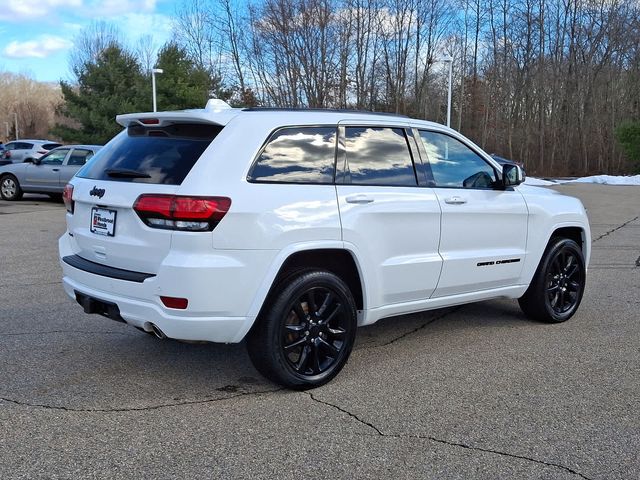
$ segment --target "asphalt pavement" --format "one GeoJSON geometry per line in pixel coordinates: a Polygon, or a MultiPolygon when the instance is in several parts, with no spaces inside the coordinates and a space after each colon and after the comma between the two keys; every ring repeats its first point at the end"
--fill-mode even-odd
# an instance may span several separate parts
{"type": "Polygon", "coordinates": [[[289,392],[263,379],[251,365],[243,345],[188,344],[161,340],[100,316],[87,315],[62,292],[56,240],[64,231],[64,206],[45,197],[27,196],[20,202],[0,202],[0,479],[34,478],[337,478],[640,479],[640,261],[640,187],[565,185],[555,189],[582,198],[592,223],[593,251],[586,292],[580,310],[569,322],[553,326],[528,321],[521,313],[516,301],[503,299],[388,319],[359,330],[356,347],[345,369],[329,384],[309,392],[289,392]]]}

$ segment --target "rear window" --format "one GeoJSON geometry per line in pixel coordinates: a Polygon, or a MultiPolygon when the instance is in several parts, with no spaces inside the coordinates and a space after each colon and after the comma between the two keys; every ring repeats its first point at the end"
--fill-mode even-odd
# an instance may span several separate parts
{"type": "Polygon", "coordinates": [[[46,150],[51,150],[54,148],[56,148],[62,146],[62,144],[56,143],[48,143],[42,145],[42,148],[46,150]]]}
{"type": "Polygon", "coordinates": [[[255,164],[248,178],[251,182],[286,183],[324,184],[333,184],[335,172],[336,126],[329,127],[286,127],[279,130],[272,135],[255,164]]]}
{"type": "Polygon", "coordinates": [[[163,127],[132,125],[119,134],[96,153],[91,162],[87,163],[78,173],[78,177],[90,179],[143,183],[180,185],[207,147],[224,127],[208,124],[174,124],[163,127]]]}
{"type": "Polygon", "coordinates": [[[415,174],[411,155],[404,131],[400,128],[376,127],[347,127],[345,131],[345,146],[346,150],[348,183],[355,185],[402,186],[416,186],[417,182],[415,174]]]}

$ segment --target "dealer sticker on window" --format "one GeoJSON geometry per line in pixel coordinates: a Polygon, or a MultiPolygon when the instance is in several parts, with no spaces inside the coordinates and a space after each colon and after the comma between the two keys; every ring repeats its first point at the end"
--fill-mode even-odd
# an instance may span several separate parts
{"type": "Polygon", "coordinates": [[[114,236],[115,232],[116,211],[102,208],[92,207],[90,231],[97,234],[108,236],[114,236]]]}

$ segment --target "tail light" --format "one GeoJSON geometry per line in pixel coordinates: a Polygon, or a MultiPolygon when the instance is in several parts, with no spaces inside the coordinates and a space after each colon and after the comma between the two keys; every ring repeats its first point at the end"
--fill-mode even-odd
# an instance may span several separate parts
{"type": "Polygon", "coordinates": [[[200,197],[165,195],[142,194],[136,201],[133,208],[144,223],[152,228],[187,231],[212,231],[225,215],[231,206],[231,199],[226,197],[200,197]]]}
{"type": "Polygon", "coordinates": [[[49,152],[46,150],[38,150],[37,153],[43,155],[49,152]]]}
{"type": "Polygon", "coordinates": [[[74,188],[72,184],[66,184],[63,190],[63,199],[66,209],[69,213],[73,213],[74,210],[73,193],[74,188]]]}

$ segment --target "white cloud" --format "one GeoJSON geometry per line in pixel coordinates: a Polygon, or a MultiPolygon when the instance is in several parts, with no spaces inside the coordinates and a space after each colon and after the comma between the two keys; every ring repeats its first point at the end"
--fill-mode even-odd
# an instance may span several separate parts
{"type": "Polygon", "coordinates": [[[147,35],[151,35],[156,41],[162,44],[168,40],[172,34],[172,20],[169,16],[161,14],[152,14],[130,13],[113,20],[122,32],[123,31],[133,42],[137,41],[140,37],[147,35]]]}
{"type": "Polygon", "coordinates": [[[132,14],[136,12],[154,12],[156,5],[156,0],[93,0],[88,6],[87,13],[94,17],[98,16],[105,17],[114,17],[126,14],[132,14]]]}
{"type": "Polygon", "coordinates": [[[61,37],[49,35],[42,35],[36,39],[22,42],[18,41],[13,41],[8,44],[3,51],[3,55],[8,58],[45,58],[59,51],[68,49],[72,46],[72,42],[61,37]]]}
{"type": "Polygon", "coordinates": [[[16,22],[20,21],[31,20],[53,13],[57,9],[64,7],[78,8],[82,6],[82,0],[6,0],[0,10],[0,20],[16,22]]]}

